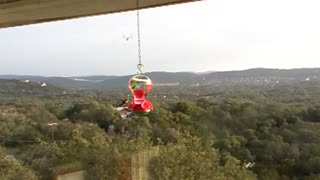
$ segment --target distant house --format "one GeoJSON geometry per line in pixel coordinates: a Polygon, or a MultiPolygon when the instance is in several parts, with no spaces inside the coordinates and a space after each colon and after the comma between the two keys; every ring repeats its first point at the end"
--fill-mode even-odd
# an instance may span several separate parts
{"type": "Polygon", "coordinates": [[[250,162],[246,164],[245,163],[245,168],[248,168],[246,169],[251,168],[256,164],[254,162],[250,162]]]}
{"type": "Polygon", "coordinates": [[[31,81],[29,80],[24,80],[20,82],[26,83],[29,83],[31,81]]]}
{"type": "Polygon", "coordinates": [[[47,85],[47,83],[43,82],[41,82],[41,87],[46,87],[47,85]]]}

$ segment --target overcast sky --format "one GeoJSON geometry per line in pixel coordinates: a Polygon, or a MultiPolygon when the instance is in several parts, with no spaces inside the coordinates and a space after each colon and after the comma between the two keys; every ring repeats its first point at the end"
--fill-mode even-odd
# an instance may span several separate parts
{"type": "MultiPolygon", "coordinates": [[[[320,0],[207,0],[206,1],[144,10],[141,13],[142,51],[144,71],[188,71],[235,70],[259,67],[276,68],[320,67],[320,0]]],[[[5,29],[0,29],[0,74],[21,74],[55,76],[94,75],[117,75],[132,74],[136,72],[137,57],[136,20],[135,12],[122,13],[49,23],[5,29]],[[122,37],[132,34],[133,38],[127,41],[122,37]]]]}

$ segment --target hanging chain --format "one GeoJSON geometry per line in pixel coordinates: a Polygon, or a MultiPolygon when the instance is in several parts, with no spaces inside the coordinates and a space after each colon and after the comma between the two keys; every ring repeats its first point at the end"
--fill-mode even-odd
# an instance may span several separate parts
{"type": "Polygon", "coordinates": [[[141,74],[142,74],[142,70],[141,69],[143,66],[142,62],[141,49],[141,39],[140,24],[140,10],[139,12],[140,6],[139,1],[141,0],[136,0],[137,16],[137,34],[138,38],[137,36],[138,42],[138,59],[139,63],[138,63],[137,67],[140,73],[141,74]]]}

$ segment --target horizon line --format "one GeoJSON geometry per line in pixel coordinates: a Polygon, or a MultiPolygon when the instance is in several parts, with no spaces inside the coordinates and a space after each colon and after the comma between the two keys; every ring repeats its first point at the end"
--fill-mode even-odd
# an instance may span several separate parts
{"type": "MultiPolygon", "coordinates": [[[[217,70],[199,71],[157,71],[151,71],[143,73],[143,74],[158,73],[186,73],[203,74],[207,74],[221,72],[226,72],[241,71],[245,71],[258,69],[273,70],[289,70],[308,69],[320,69],[320,67],[310,67],[292,68],[271,68],[258,67],[254,68],[241,69],[227,70],[217,70]]],[[[85,77],[104,76],[113,76],[117,77],[122,76],[131,76],[136,74],[117,75],[96,74],[82,75],[63,76],[53,75],[44,75],[26,74],[0,74],[0,76],[31,76],[38,77],[61,77],[66,78],[85,77]]]]}

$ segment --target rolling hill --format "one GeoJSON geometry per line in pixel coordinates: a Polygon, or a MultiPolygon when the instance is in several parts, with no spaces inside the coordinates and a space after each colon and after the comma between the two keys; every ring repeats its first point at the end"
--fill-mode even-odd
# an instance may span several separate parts
{"type": "Polygon", "coordinates": [[[44,97],[49,96],[61,96],[68,93],[68,90],[58,87],[49,84],[44,86],[40,86],[43,84],[36,82],[25,82],[17,80],[8,80],[0,79],[0,97],[10,97],[35,96],[33,97],[38,96],[44,97]]]}
{"type": "MultiPolygon", "coordinates": [[[[251,84],[255,85],[266,84],[285,83],[301,81],[320,81],[320,68],[314,68],[292,69],[287,70],[281,69],[272,69],[257,68],[240,71],[231,71],[217,72],[203,73],[181,72],[156,72],[144,73],[151,78],[155,86],[193,86],[212,85],[216,86],[223,85],[246,84],[251,84]]],[[[126,87],[131,75],[125,76],[90,76],[68,77],[54,77],[34,76],[12,75],[0,75],[0,79],[5,79],[28,80],[36,82],[45,82],[59,87],[73,89],[105,89],[126,87]]]]}

